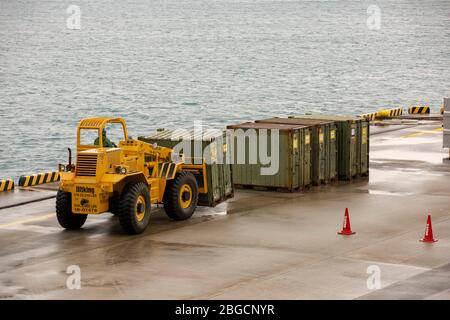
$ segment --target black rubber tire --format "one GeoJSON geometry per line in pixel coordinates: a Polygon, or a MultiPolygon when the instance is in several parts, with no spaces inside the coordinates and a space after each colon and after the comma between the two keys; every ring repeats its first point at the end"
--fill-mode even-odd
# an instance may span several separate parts
{"type": "Polygon", "coordinates": [[[164,208],[166,213],[168,217],[174,220],[185,220],[191,217],[196,209],[198,200],[198,185],[196,180],[193,174],[189,172],[181,172],[177,173],[174,179],[168,181],[166,186],[165,193],[163,198],[164,208]],[[190,205],[186,208],[182,208],[179,199],[179,194],[181,189],[184,184],[188,184],[192,191],[192,200],[190,205]]]}
{"type": "Polygon", "coordinates": [[[122,194],[119,207],[120,208],[118,214],[120,223],[123,230],[128,234],[134,235],[142,233],[147,227],[149,223],[150,213],[151,208],[150,193],[148,186],[142,182],[132,183],[126,186],[122,194]],[[145,212],[144,217],[142,221],[138,221],[135,212],[136,204],[139,196],[143,196],[145,200],[145,212]]]}
{"type": "Polygon", "coordinates": [[[61,190],[58,190],[56,200],[56,213],[57,219],[60,225],[64,228],[68,230],[73,230],[80,229],[84,224],[87,218],[87,214],[74,214],[72,211],[71,198],[71,194],[65,192],[61,190]]]}

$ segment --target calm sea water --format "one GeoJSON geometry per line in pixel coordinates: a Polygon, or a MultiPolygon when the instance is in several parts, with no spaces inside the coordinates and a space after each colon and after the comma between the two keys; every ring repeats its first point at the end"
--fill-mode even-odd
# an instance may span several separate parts
{"type": "Polygon", "coordinates": [[[93,116],[121,116],[126,118],[132,136],[145,134],[159,127],[191,127],[194,120],[203,120],[205,124],[212,127],[264,117],[309,112],[356,114],[375,110],[384,105],[407,106],[414,103],[427,103],[438,109],[444,95],[450,95],[450,0],[307,1],[230,0],[178,0],[64,1],[0,0],[0,179],[56,168],[56,163],[66,161],[66,146],[74,146],[76,125],[81,118],[93,116]],[[66,27],[67,9],[71,3],[81,8],[81,30],[71,30],[66,27]],[[381,30],[374,31],[367,28],[367,9],[373,3],[381,8],[381,30]]]}

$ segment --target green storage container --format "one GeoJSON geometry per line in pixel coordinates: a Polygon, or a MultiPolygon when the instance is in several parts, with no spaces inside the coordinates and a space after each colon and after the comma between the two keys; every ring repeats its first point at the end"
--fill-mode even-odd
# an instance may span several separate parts
{"type": "Polygon", "coordinates": [[[236,125],[230,125],[226,127],[230,132],[230,136],[233,142],[232,149],[232,164],[233,184],[243,187],[261,187],[283,191],[292,191],[302,190],[311,185],[311,131],[307,126],[263,123],[251,123],[249,122],[236,125]],[[265,153],[269,155],[273,158],[274,152],[278,152],[278,170],[273,174],[262,174],[262,168],[268,168],[270,164],[262,164],[259,154],[265,153]],[[273,130],[279,130],[279,145],[277,150],[271,145],[273,130]],[[245,159],[239,160],[238,151],[245,155],[245,159]],[[251,161],[251,155],[255,159],[253,152],[256,152],[256,161],[251,161]],[[240,135],[252,135],[254,132],[254,139],[247,137],[240,135]],[[261,144],[267,146],[266,150],[260,150],[261,144]],[[266,130],[267,136],[262,136],[262,130],[266,130]],[[264,137],[268,143],[262,140],[264,137]]]}
{"type": "Polygon", "coordinates": [[[338,144],[338,163],[339,179],[344,180],[349,180],[358,175],[364,176],[368,176],[369,172],[369,147],[370,126],[369,121],[359,117],[340,115],[332,115],[315,114],[311,115],[307,115],[295,116],[295,118],[329,120],[335,122],[337,126],[338,144]]]}
{"type": "Polygon", "coordinates": [[[360,154],[359,171],[358,173],[362,176],[369,176],[369,156],[370,144],[369,146],[370,141],[369,136],[370,138],[370,123],[364,119],[358,119],[356,120],[360,134],[357,136],[361,138],[357,140],[357,144],[361,147],[359,154],[360,154]]]}
{"type": "Polygon", "coordinates": [[[337,154],[336,131],[336,126],[333,121],[309,119],[291,118],[269,118],[271,119],[257,120],[256,123],[281,123],[295,125],[309,126],[312,130],[311,147],[312,145],[312,181],[314,185],[318,185],[322,183],[326,183],[337,180],[338,176],[337,171],[337,154]]]}
{"type": "MultiPolygon", "coordinates": [[[[202,157],[207,160],[206,170],[208,185],[208,192],[199,194],[198,205],[212,207],[225,200],[234,196],[234,188],[232,179],[231,166],[225,162],[227,147],[227,141],[226,132],[221,131],[211,132],[197,133],[192,130],[177,131],[188,135],[181,145],[182,138],[179,134],[175,135],[173,130],[159,129],[158,131],[146,136],[138,137],[139,140],[149,143],[155,143],[160,146],[172,148],[176,151],[184,154],[186,163],[195,163],[195,161],[202,157]],[[190,146],[190,150],[184,150],[184,147],[190,146]],[[182,148],[182,150],[177,149],[182,148]]],[[[203,180],[199,177],[196,178],[200,188],[203,184],[203,180]]]]}

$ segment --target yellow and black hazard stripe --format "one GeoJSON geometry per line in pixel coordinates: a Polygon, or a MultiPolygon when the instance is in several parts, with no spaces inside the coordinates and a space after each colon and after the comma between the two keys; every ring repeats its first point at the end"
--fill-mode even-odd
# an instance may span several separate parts
{"type": "Polygon", "coordinates": [[[59,181],[60,177],[58,172],[48,172],[46,173],[42,173],[31,175],[25,175],[20,177],[19,180],[19,186],[26,187],[42,184],[54,182],[59,181]]]}
{"type": "Polygon", "coordinates": [[[389,112],[391,117],[399,116],[402,115],[403,111],[404,110],[400,107],[398,108],[390,109],[389,112]]]}
{"type": "Polygon", "coordinates": [[[402,108],[400,107],[398,108],[386,109],[380,110],[376,113],[376,117],[379,118],[391,118],[402,115],[402,108]]]}
{"type": "Polygon", "coordinates": [[[376,120],[377,113],[376,112],[374,113],[369,113],[361,115],[359,116],[365,119],[366,120],[371,121],[376,120]]]}
{"type": "Polygon", "coordinates": [[[411,106],[408,111],[410,115],[411,114],[429,114],[430,112],[430,108],[427,106],[411,106]]]}
{"type": "Polygon", "coordinates": [[[161,162],[163,163],[158,163],[158,177],[168,179],[173,179],[175,175],[176,171],[176,165],[175,163],[167,162],[161,162]]]}
{"type": "Polygon", "coordinates": [[[14,181],[11,179],[3,179],[1,180],[0,181],[0,192],[13,190],[14,188],[14,181]]]}

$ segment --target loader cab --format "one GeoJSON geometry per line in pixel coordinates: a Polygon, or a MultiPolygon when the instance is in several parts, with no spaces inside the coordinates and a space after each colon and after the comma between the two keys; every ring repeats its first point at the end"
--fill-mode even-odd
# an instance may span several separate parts
{"type": "Polygon", "coordinates": [[[95,149],[103,147],[109,148],[118,146],[120,141],[124,141],[128,140],[128,134],[125,122],[122,118],[89,118],[81,121],[78,127],[77,134],[77,152],[91,149],[95,149]]]}

